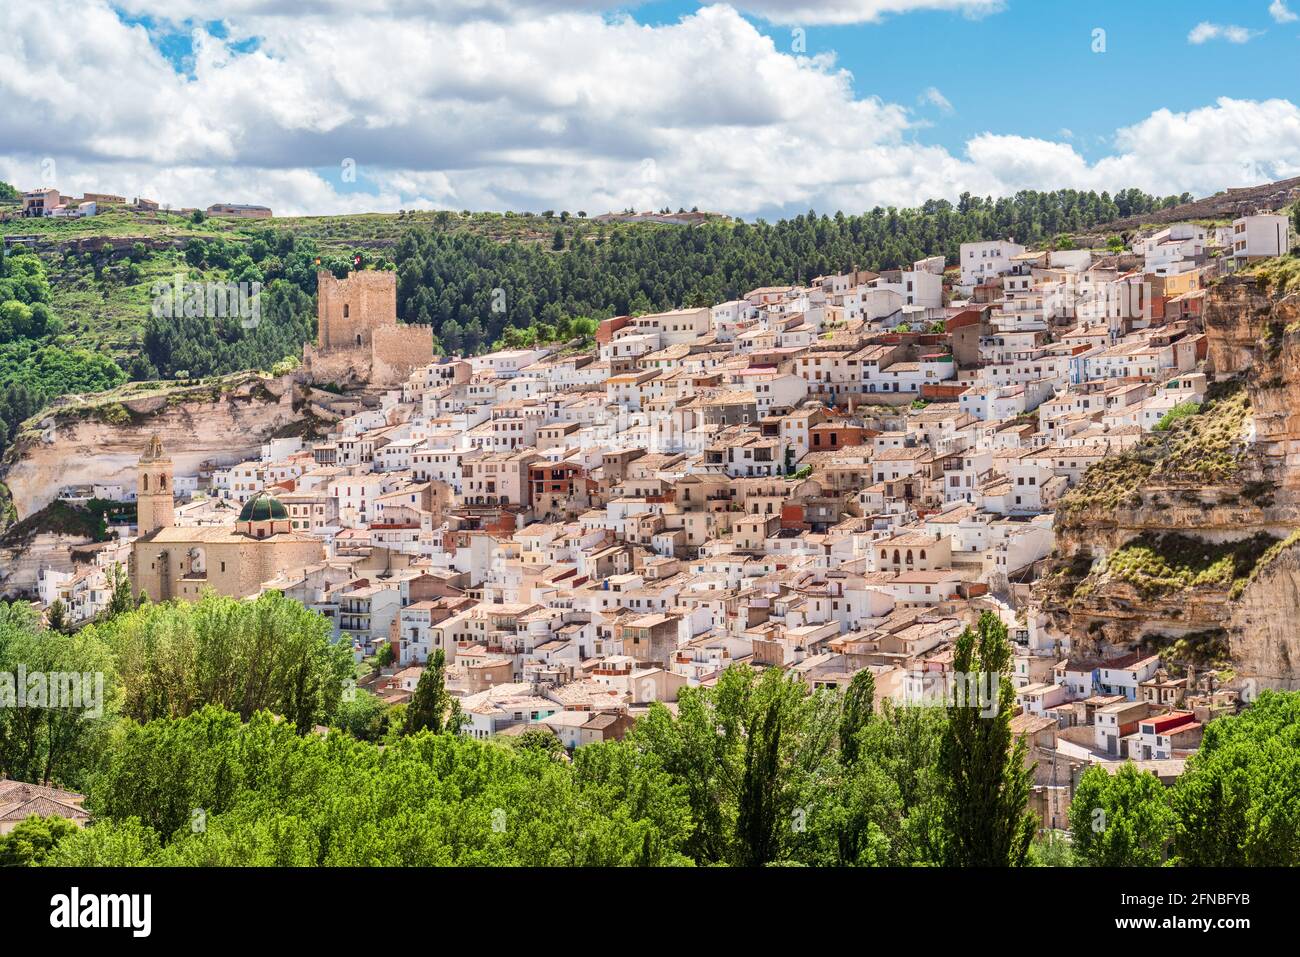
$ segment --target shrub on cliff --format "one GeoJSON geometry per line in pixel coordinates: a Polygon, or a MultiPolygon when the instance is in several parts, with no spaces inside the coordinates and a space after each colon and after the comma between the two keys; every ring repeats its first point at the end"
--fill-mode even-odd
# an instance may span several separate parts
{"type": "Polygon", "coordinates": [[[1109,577],[1130,583],[1145,593],[1152,594],[1201,586],[1233,587],[1234,583],[1247,577],[1261,559],[1279,539],[1263,533],[1232,542],[1217,543],[1178,533],[1168,533],[1161,535],[1145,534],[1131,540],[1107,557],[1105,569],[1109,577]]]}

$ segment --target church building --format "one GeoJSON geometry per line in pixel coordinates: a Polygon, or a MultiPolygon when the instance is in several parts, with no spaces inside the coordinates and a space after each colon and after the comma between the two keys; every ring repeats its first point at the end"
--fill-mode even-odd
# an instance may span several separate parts
{"type": "Polygon", "coordinates": [[[245,597],[257,594],[263,582],[269,581],[285,570],[305,567],[325,560],[325,548],[319,539],[292,531],[288,510],[281,502],[264,490],[247,501],[233,526],[174,526],[173,466],[156,435],[152,437],[137,466],[138,535],[131,553],[130,574],[134,593],[145,593],[153,602],[174,599],[196,600],[207,587],[230,597],[245,597]]]}

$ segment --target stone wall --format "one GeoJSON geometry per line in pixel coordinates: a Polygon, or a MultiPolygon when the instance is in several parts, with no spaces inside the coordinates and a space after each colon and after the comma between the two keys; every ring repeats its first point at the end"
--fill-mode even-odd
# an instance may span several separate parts
{"type": "Polygon", "coordinates": [[[365,271],[352,273],[344,280],[336,279],[330,272],[318,272],[318,348],[323,351],[344,348],[362,348],[369,347],[375,328],[397,325],[396,296],[396,274],[388,271],[365,271]]]}
{"type": "Polygon", "coordinates": [[[304,371],[314,381],[353,385],[393,386],[403,383],[415,369],[432,361],[434,356],[431,326],[400,324],[396,311],[396,274],[388,271],[363,271],[352,273],[342,281],[327,272],[318,273],[318,339],[315,347],[305,344],[303,354],[304,371]]]}
{"type": "Polygon", "coordinates": [[[398,325],[374,329],[371,346],[371,362],[370,383],[376,385],[397,385],[405,382],[415,370],[432,362],[434,358],[431,326],[419,325],[398,325]]]}

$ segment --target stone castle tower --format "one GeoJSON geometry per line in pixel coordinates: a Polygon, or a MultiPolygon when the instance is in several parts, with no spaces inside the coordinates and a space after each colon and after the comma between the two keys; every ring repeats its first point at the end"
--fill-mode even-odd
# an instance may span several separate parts
{"type": "Polygon", "coordinates": [[[304,342],[303,353],[304,372],[315,380],[358,383],[389,387],[405,382],[412,372],[434,360],[433,331],[430,326],[402,323],[397,318],[396,273],[389,271],[366,270],[352,273],[340,280],[327,271],[318,271],[318,340],[315,346],[304,342]]]}
{"type": "Polygon", "coordinates": [[[143,536],[157,530],[174,524],[174,494],[172,461],[165,453],[158,435],[154,433],[137,465],[137,512],[138,535],[143,536]]]}
{"type": "Polygon", "coordinates": [[[319,271],[318,276],[318,349],[322,352],[339,349],[370,349],[376,328],[397,328],[396,273],[388,271],[364,271],[351,273],[341,281],[326,271],[319,271]]]}

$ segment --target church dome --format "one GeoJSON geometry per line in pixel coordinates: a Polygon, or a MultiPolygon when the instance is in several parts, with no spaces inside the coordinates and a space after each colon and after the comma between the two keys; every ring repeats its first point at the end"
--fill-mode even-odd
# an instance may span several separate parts
{"type": "Polygon", "coordinates": [[[243,522],[255,522],[287,520],[289,516],[285,506],[277,499],[265,492],[259,492],[244,505],[236,521],[243,522]]]}

